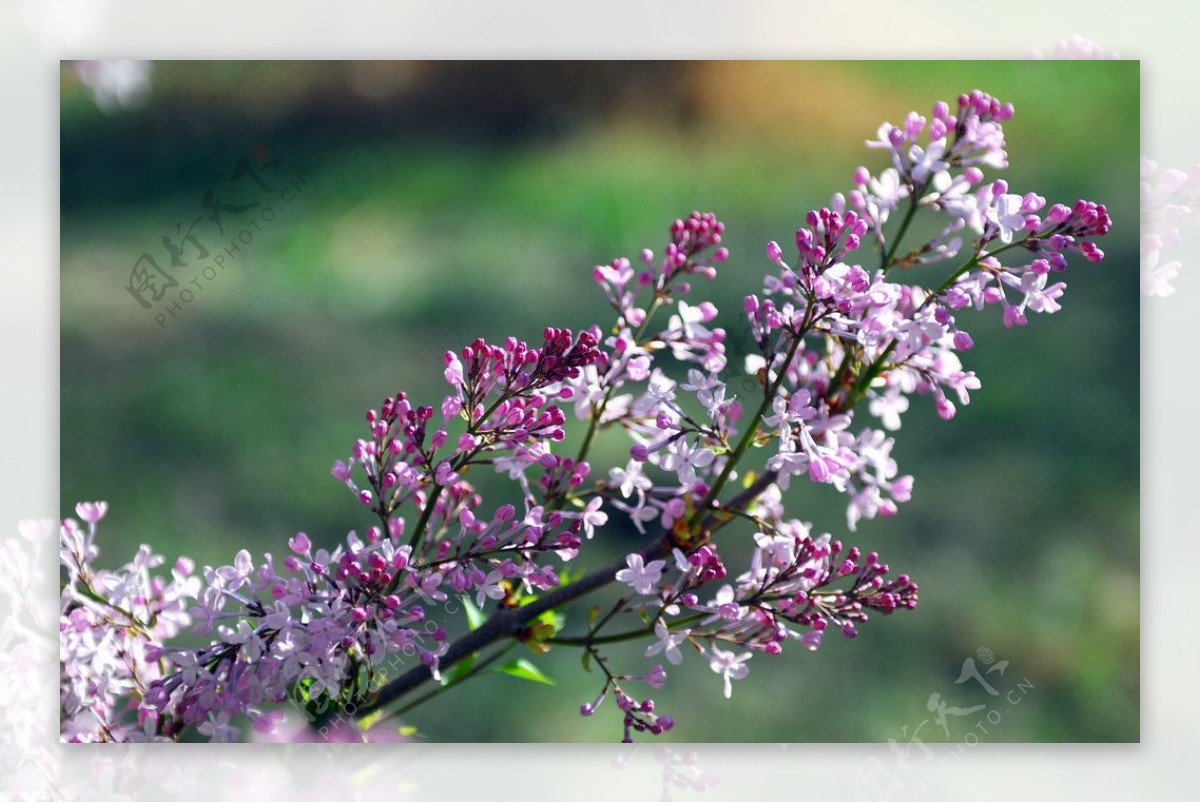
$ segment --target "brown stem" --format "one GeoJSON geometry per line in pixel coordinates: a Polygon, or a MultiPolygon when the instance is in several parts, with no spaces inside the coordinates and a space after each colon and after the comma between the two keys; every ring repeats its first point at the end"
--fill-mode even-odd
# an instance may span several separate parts
{"type": "MultiPolygon", "coordinates": [[[[452,644],[439,661],[439,668],[445,670],[482,648],[502,638],[514,636],[528,623],[541,614],[586,595],[614,581],[616,573],[627,566],[623,557],[575,582],[557,589],[529,604],[518,608],[501,609],[479,627],[452,644]]],[[[388,705],[432,678],[429,667],[421,665],[411,669],[381,688],[369,703],[358,708],[356,716],[364,716],[388,705]]],[[[671,541],[665,536],[637,551],[647,560],[662,558],[670,553],[671,541]]]]}

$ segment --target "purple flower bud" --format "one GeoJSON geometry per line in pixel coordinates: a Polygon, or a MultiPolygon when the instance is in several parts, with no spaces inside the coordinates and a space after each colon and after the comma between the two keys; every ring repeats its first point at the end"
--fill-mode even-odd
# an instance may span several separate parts
{"type": "Polygon", "coordinates": [[[1071,209],[1060,203],[1055,203],[1046,214],[1047,222],[1056,226],[1061,224],[1071,217],[1071,209]]]}

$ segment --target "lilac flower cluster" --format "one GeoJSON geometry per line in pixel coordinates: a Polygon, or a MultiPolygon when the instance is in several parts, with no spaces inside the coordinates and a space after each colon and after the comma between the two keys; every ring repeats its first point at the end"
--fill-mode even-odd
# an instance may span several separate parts
{"type": "Polygon", "coordinates": [[[575,338],[569,330],[546,328],[542,348],[531,348],[524,342],[510,337],[501,345],[490,345],[480,338],[458,354],[446,352],[444,377],[454,390],[443,399],[436,430],[428,434],[435,412],[432,407],[413,407],[403,392],[385,400],[380,411],[371,410],[366,414],[372,438],[358,440],[348,462],[336,461],[331,472],[356,494],[361,503],[373,508],[393,536],[405,525],[392,515],[410,500],[447,520],[454,511],[433,489],[441,490],[470,489],[461,480],[461,471],[486,457],[516,477],[548,456],[551,442],[563,440],[565,416],[554,401],[571,399],[573,391],[564,384],[603,358],[592,332],[582,332],[575,338]],[[452,421],[465,420],[466,428],[451,442],[452,421]],[[355,480],[356,468],[365,476],[367,487],[361,489],[355,480]]]}
{"type": "MultiPolygon", "coordinates": [[[[246,549],[239,552],[231,565],[205,568],[203,584],[192,576],[185,591],[197,602],[189,609],[195,632],[213,638],[202,650],[152,647],[146,659],[132,659],[133,666],[156,663],[160,670],[138,678],[138,723],[147,737],[170,738],[189,726],[219,742],[238,737],[240,716],[257,725],[273,705],[297,699],[307,708],[346,707],[378,685],[394,657],[411,658],[436,671],[447,644],[447,631],[427,617],[426,609],[446,602],[451,594],[474,596],[477,605],[504,600],[518,588],[530,593],[556,588],[560,581],[553,565],[536,561],[543,552],[573,558],[583,533],[606,520],[593,508],[580,514],[549,512],[536,505],[519,518],[513,505],[501,505],[488,520],[477,515],[481,499],[458,473],[485,454],[499,465],[544,468],[543,492],[547,498],[580,484],[588,466],[551,456],[548,444],[562,438],[563,413],[547,400],[571,396],[561,384],[601,357],[590,334],[547,328],[542,349],[511,339],[497,347],[478,340],[458,355],[446,354],[446,379],[456,390],[443,401],[440,427],[429,435],[432,407],[413,407],[402,392],[366,415],[371,438],[357,440],[350,461],[336,463],[332,472],[382,519],[362,540],[351,531],[345,545],[331,552],[315,548],[304,532],[288,540],[289,554],[278,567],[270,554],[257,563],[246,549]],[[403,544],[405,520],[396,513],[410,499],[417,506],[426,539],[403,544]],[[468,423],[453,449],[447,449],[449,421],[459,416],[468,423]]],[[[85,567],[94,554],[80,547],[78,565],[85,567]]],[[[125,739],[125,734],[100,732],[103,739],[125,739]]],[[[119,606],[123,598],[95,593],[119,606]]]]}
{"type": "Polygon", "coordinates": [[[1039,59],[1049,58],[1059,60],[1111,60],[1121,58],[1116,51],[1109,50],[1098,44],[1082,36],[1076,34],[1064,39],[1056,41],[1051,55],[1047,56],[1037,49],[1030,51],[1030,58],[1039,59]]]}
{"type": "MultiPolygon", "coordinates": [[[[687,554],[677,548],[672,551],[676,578],[668,585],[661,583],[668,561],[659,559],[647,564],[636,554],[627,557],[628,567],[617,573],[617,579],[631,586],[642,609],[653,609],[653,642],[645,650],[646,658],[662,654],[671,665],[682,663],[681,645],[690,644],[705,657],[713,671],[723,677],[725,698],[732,697],[732,680],[746,677],[753,652],[778,656],[789,637],[810,650],[818,649],[830,624],[852,639],[872,609],[884,615],[916,607],[918,586],[906,575],[885,581],[890,567],[880,563],[878,553],[863,554],[857,546],[847,550],[827,533],[815,539],[809,535],[809,525],[781,519],[777,492],[751,504],[748,514],[777,522],[772,530],[757,533],[749,568],[732,583],[723,583],[707,601],[699,593],[727,577],[727,569],[712,543],[687,554]],[[722,645],[736,645],[744,650],[738,654],[722,645]]],[[[633,677],[661,689],[667,674],[658,663],[645,675],[633,677]]],[[[623,698],[613,676],[602,692],[603,697],[611,684],[618,692],[618,704],[623,698]]],[[[593,712],[599,701],[585,706],[584,714],[593,712]]]]}
{"type": "MultiPolygon", "coordinates": [[[[148,578],[149,552],[114,577],[92,571],[95,510],[81,510],[90,530],[64,524],[64,560],[75,566],[64,594],[64,619],[80,636],[64,637],[64,722],[70,705],[71,736],[90,739],[175,738],[188,726],[214,739],[233,739],[246,721],[272,732],[274,708],[289,699],[320,722],[324,711],[373,724],[412,689],[432,679],[446,689],[476,676],[516,643],[533,651],[580,648],[587,667],[598,669],[599,693],[580,710],[591,716],[611,695],[626,739],[670,730],[676,722],[634,684],[663,689],[668,671],[693,650],[718,677],[726,698],[758,655],[779,655],[790,640],[816,651],[831,626],[851,639],[871,616],[916,608],[919,586],[881,560],[787,515],[783,495],[801,481],[830,485],[847,498],[847,525],[897,513],[914,488],[893,457],[893,436],[915,396],[928,395],[941,418],[952,418],[981,382],[959,359],[974,343],[957,319],[969,307],[999,306],[1007,326],[1025,325],[1029,314],[1058,312],[1068,258],[1103,259],[1096,242],[1112,225],[1103,204],[1050,205],[1036,193],[1012,194],[1004,181],[985,174],[1008,166],[1003,127],[1013,108],[977,90],[881,129],[868,146],[886,151],[890,167],[854,171],[854,189],[808,215],[794,237],[794,258],[772,241],[765,250],[772,268],[742,304],[756,348],[746,361],[750,392],[740,399],[725,382],[726,336],[712,302],[687,302],[695,277],[712,278],[728,257],[721,220],[696,212],[671,224],[665,249],[595,267],[593,275],[617,319],[581,332],[547,328],[538,347],[511,337],[496,345],[481,339],[442,359],[448,390],[439,407],[416,405],[401,391],[366,414],[367,433],[331,471],[378,522],[329,553],[297,533],[283,561],[240,552],[231,565],[204,568],[203,582],[180,563],[170,584],[148,578]],[[569,578],[567,568],[609,524],[621,519],[650,539],[618,563],[569,578]],[[490,466],[520,488],[520,502],[489,510],[465,477],[472,466],[490,466]],[[604,616],[597,607],[584,633],[566,635],[562,611],[573,601],[612,583],[623,592],[604,616]],[[615,430],[626,439],[629,457],[591,481],[590,449],[598,437],[615,430]],[[755,543],[747,566],[727,567],[717,534],[735,524],[755,543]],[[641,641],[650,666],[629,674],[611,669],[606,644],[641,641]],[[933,287],[897,280],[911,269],[954,260],[955,267],[933,287]],[[904,236],[918,212],[940,221],[935,237],[903,251],[904,236]],[[170,646],[165,640],[190,621],[209,642],[199,650],[170,646]],[[583,424],[579,446],[564,454],[569,411],[583,424]],[[873,244],[881,261],[868,269],[859,255],[873,244]],[[129,725],[116,708],[122,696],[133,715],[129,725]],[[468,612],[465,623],[451,616],[458,600],[468,612]]],[[[501,670],[539,680],[536,669],[518,662],[501,670]]]]}
{"type": "Polygon", "coordinates": [[[96,570],[92,565],[99,553],[95,540],[98,522],[107,514],[106,503],[80,503],[75,508],[81,522],[71,518],[64,520],[60,530],[60,563],[67,577],[62,591],[59,630],[61,681],[60,686],[61,734],[64,741],[79,742],[110,741],[146,741],[163,735],[144,716],[126,717],[134,699],[142,698],[168,671],[164,644],[189,625],[188,601],[198,594],[200,582],[189,559],[179,558],[172,568],[170,581],[151,576],[150,570],[162,565],[164,559],[143,545],[132,561],[115,571],[96,570]]]}
{"type": "MultiPolygon", "coordinates": [[[[773,241],[765,250],[776,269],[742,305],[759,351],[745,363],[763,391],[757,414],[749,416],[717,376],[690,369],[687,384],[670,380],[661,368],[641,363],[638,376],[610,376],[581,396],[602,401],[580,411],[607,426],[621,426],[633,440],[630,464],[610,471],[606,492],[639,529],[658,524],[672,535],[674,558],[631,553],[617,577],[630,590],[625,609],[647,623],[638,633],[656,639],[645,652],[678,663],[683,643],[698,649],[731,694],[731,681],[745,677],[755,654],[778,654],[789,637],[816,650],[830,624],[852,638],[869,615],[916,607],[918,586],[905,575],[888,580],[889,567],[874,553],[846,550],[827,534],[813,539],[807,525],[784,516],[781,500],[795,476],[833,486],[847,496],[847,524],[852,531],[860,520],[893,515],[912,495],[913,477],[899,474],[888,430],[897,430],[914,394],[932,396],[938,415],[949,420],[981,384],[959,359],[974,343],[956,318],[967,307],[1001,306],[1006,326],[1026,325],[1029,313],[1058,312],[1065,283],[1048,279],[1065,271],[1071,253],[1095,263],[1104,257],[1096,243],[1113,225],[1104,206],[1083,200],[1049,206],[1037,193],[1013,194],[1004,179],[989,179],[985,171],[1008,167],[1003,123],[1013,116],[1013,107],[976,90],[933,106],[929,119],[912,111],[899,126],[885,123],[868,147],[886,150],[891,164],[875,175],[863,166],[854,172],[854,189],[808,215],[796,235],[794,261],[773,241]],[[730,521],[749,519],[758,531],[750,568],[710,595],[698,591],[728,574],[711,536],[730,521]],[[719,495],[748,449],[774,442],[747,490],[722,506],[719,495]],[[896,281],[897,272],[958,258],[962,262],[934,288],[896,281]],[[922,212],[942,221],[940,233],[906,252],[899,248],[913,218],[922,212]],[[872,270],[856,261],[864,244],[874,242],[882,259],[872,270]],[[863,403],[880,425],[855,429],[856,408],[863,403]]],[[[654,358],[668,339],[662,333],[633,341],[640,354],[654,358]]],[[[584,642],[592,647],[606,642],[598,628],[584,642]]],[[[622,303],[637,310],[636,296],[626,293],[622,303]]]]}
{"type": "Polygon", "coordinates": [[[47,572],[50,553],[54,551],[57,523],[49,519],[20,519],[16,533],[0,537],[0,673],[9,685],[0,703],[0,718],[6,725],[0,732],[0,794],[9,798],[48,799],[52,797],[79,797],[78,787],[64,768],[60,751],[46,749],[55,735],[55,715],[51,671],[59,660],[58,637],[52,601],[57,574],[47,572]]]}
{"type": "Polygon", "coordinates": [[[1200,226],[1200,164],[1186,172],[1172,168],[1160,172],[1156,162],[1143,157],[1141,161],[1141,189],[1142,230],[1141,243],[1142,291],[1144,295],[1165,297],[1176,291],[1173,285],[1182,264],[1177,260],[1163,260],[1163,251],[1179,247],[1184,242],[1183,225],[1200,226]]]}

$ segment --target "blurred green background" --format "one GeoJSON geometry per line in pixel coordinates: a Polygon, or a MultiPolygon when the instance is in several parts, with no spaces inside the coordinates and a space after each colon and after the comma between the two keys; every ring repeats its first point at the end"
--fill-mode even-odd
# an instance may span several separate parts
{"type": "MultiPolygon", "coordinates": [[[[977,86],[1017,106],[1007,129],[1013,191],[1035,190],[1053,202],[1085,197],[1107,203],[1116,223],[1102,265],[1074,264],[1062,313],[1004,331],[997,310],[963,319],[978,346],[966,359],[984,384],[953,422],[942,422],[921,397],[898,434],[895,457],[917,480],[914,497],[897,518],[864,522],[849,541],[874,549],[922,584],[917,611],[867,623],[856,641],[832,637],[818,654],[792,648],[780,658],[757,658],[729,702],[720,697],[720,678],[692,656],[656,698],[681,724],[665,738],[686,741],[870,741],[947,738],[925,705],[932,692],[951,706],[993,704],[977,683],[956,684],[964,659],[987,647],[1009,667],[987,677],[1004,692],[1024,678],[1034,686],[983,738],[989,741],[1137,741],[1139,733],[1138,544],[1138,65],[1132,62],[250,63],[161,62],[154,67],[149,97],[136,108],[101,113],[69,66],[61,80],[61,488],[64,513],[79,499],[107,499],[112,509],[102,529],[103,565],[120,565],[143,542],[204,564],[225,563],[242,546],[278,554],[298,529],[329,547],[372,520],[328,471],[363,432],[362,412],[398,389],[435,405],[443,393],[439,355],[478,336],[538,338],[544,324],[578,327],[611,319],[589,275],[594,263],[664,245],[668,221],[693,209],[715,211],[727,224],[732,258],[715,282],[698,287],[721,306],[724,326],[736,333],[741,296],[760,287],[765,240],[787,241],[806,210],[847,188],[855,165],[882,168],[878,153],[862,148],[880,124],[977,86]],[[283,161],[266,183],[299,174],[306,182],[214,280],[200,277],[200,260],[172,269],[160,239],[205,214],[200,198],[213,188],[226,204],[267,198],[246,179],[228,182],[240,156],[283,161]],[[164,327],[124,289],[144,251],[176,278],[195,295],[164,327]]],[[[497,675],[480,679],[415,711],[412,720],[429,739],[456,741],[612,741],[620,735],[614,711],[583,719],[576,707],[594,696],[601,680],[580,670],[577,651],[559,647],[544,660],[556,688],[497,675]]],[[[844,500],[808,483],[795,484],[789,509],[821,530],[845,536],[844,500]]],[[[587,549],[593,566],[640,543],[633,529],[618,521],[587,549]]],[[[221,251],[256,213],[224,214],[225,238],[206,219],[195,228],[210,251],[221,251]]],[[[593,466],[623,462],[626,443],[619,434],[599,442],[593,466]]],[[[504,484],[475,473],[488,510],[508,497],[504,484]]],[[[637,650],[614,650],[614,668],[641,671],[637,650]]],[[[950,739],[959,741],[978,718],[950,718],[950,739]]],[[[748,535],[730,527],[723,548],[734,556],[748,535]]],[[[571,610],[567,629],[580,627],[588,604],[571,610]]]]}

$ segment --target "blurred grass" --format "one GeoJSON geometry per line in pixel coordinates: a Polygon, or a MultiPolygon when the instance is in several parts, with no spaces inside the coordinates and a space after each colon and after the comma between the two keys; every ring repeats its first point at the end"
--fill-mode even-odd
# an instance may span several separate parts
{"type": "MultiPolygon", "coordinates": [[[[985,385],[948,425],[920,398],[897,437],[896,458],[917,480],[914,498],[895,519],[863,523],[853,540],[916,577],[923,593],[917,612],[869,623],[855,642],[831,638],[820,652],[757,659],[730,703],[720,697],[720,679],[692,658],[656,699],[682,723],[670,737],[690,741],[897,741],[930,716],[924,704],[932,691],[959,706],[985,701],[955,683],[964,658],[986,645],[1035,687],[987,738],[1000,741],[1129,741],[1138,739],[1138,478],[1137,63],[1116,62],[701,63],[670,65],[546,65],[207,64],[158,64],[151,104],[140,112],[105,118],[65,73],[62,108],[61,485],[64,510],[77,499],[106,498],[112,507],[102,535],[105,564],[121,563],[142,542],[210,564],[226,562],[240,546],[275,552],[298,529],[327,546],[371,522],[327,470],[361,434],[362,412],[399,388],[426,402],[441,398],[440,353],[479,336],[535,338],[546,323],[578,327],[608,317],[589,276],[592,264],[665,242],[667,222],[690,209],[712,209],[728,223],[732,261],[704,292],[720,305],[727,330],[738,331],[738,300],[761,281],[765,240],[787,241],[806,210],[846,187],[855,164],[879,165],[862,144],[882,122],[977,86],[1018,106],[1008,134],[1013,191],[1037,190],[1052,202],[1086,197],[1108,202],[1116,223],[1103,264],[1073,266],[1063,312],[1009,332],[994,313],[967,317],[978,347],[967,358],[985,385]],[[176,223],[200,214],[199,198],[257,143],[309,181],[303,192],[165,329],[122,290],[134,261],[176,223]]],[[[414,719],[431,739],[468,741],[608,741],[615,736],[611,716],[580,719],[576,709],[599,685],[568,650],[547,656],[557,689],[491,676],[425,706],[414,719]]],[[[845,534],[843,504],[827,488],[794,488],[792,510],[821,529],[845,534]]],[[[637,544],[636,534],[619,524],[593,543],[595,565],[637,544]]],[[[618,438],[600,441],[594,466],[624,460],[618,438]]],[[[493,478],[474,475],[490,507],[508,491],[493,478]]],[[[634,650],[614,651],[614,661],[641,666],[634,650]]],[[[934,742],[942,733],[930,722],[920,736],[934,742]]],[[[587,606],[569,615],[578,628],[587,606]]]]}

